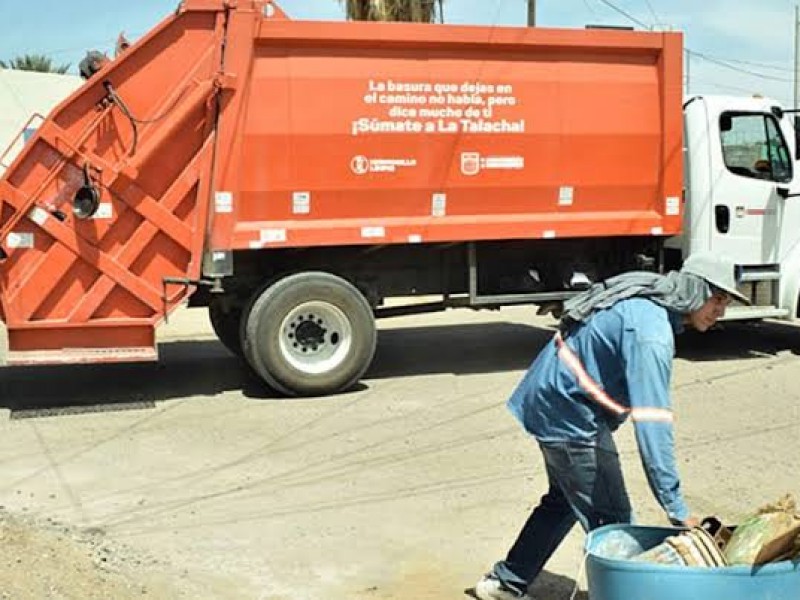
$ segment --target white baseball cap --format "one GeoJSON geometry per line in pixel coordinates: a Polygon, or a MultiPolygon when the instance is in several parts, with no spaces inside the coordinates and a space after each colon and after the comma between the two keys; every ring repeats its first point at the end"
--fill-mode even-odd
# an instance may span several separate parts
{"type": "Polygon", "coordinates": [[[737,289],[737,272],[736,265],[731,261],[716,254],[708,252],[699,252],[691,255],[684,263],[681,272],[699,276],[713,287],[718,289],[745,304],[750,305],[750,300],[737,289]]]}

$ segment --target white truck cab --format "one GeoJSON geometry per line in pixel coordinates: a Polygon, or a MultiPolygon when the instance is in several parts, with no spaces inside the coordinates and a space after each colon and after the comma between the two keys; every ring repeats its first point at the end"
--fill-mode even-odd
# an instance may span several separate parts
{"type": "Polygon", "coordinates": [[[727,319],[785,318],[795,320],[800,289],[800,176],[798,172],[796,138],[792,120],[775,101],[763,97],[695,96],[684,103],[684,190],[685,198],[683,234],[668,241],[666,247],[684,260],[694,252],[709,251],[722,254],[741,266],[741,290],[751,298],[753,306],[735,306],[728,310],[727,319]]]}

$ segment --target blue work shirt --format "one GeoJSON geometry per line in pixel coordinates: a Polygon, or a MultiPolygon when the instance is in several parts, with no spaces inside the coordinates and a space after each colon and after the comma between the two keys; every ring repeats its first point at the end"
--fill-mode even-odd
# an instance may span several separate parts
{"type": "Polygon", "coordinates": [[[671,404],[669,390],[674,352],[674,334],[682,330],[681,317],[645,298],[631,298],[618,302],[608,309],[596,313],[569,333],[565,340],[570,355],[560,357],[557,342],[552,339],[534,361],[508,402],[508,407],[528,432],[541,442],[568,442],[596,446],[616,451],[611,435],[630,415],[635,427],[635,434],[643,464],[652,492],[671,519],[682,521],[690,516],[681,493],[678,473],[675,462],[671,404]],[[576,356],[585,373],[578,372],[566,357],[576,356]],[[600,389],[592,390],[592,380],[600,389]]]}

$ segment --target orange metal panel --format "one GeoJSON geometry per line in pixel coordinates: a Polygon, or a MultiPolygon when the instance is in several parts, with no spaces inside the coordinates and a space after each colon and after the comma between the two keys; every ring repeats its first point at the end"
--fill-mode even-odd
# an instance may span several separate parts
{"type": "MultiPolygon", "coordinates": [[[[171,214],[175,212],[182,201],[197,187],[200,174],[208,172],[210,150],[211,146],[208,142],[202,151],[198,153],[182,176],[178,179],[164,196],[162,203],[164,208],[171,214]]],[[[124,246],[120,249],[117,259],[127,269],[152,241],[159,230],[153,222],[147,221],[136,228],[124,246]]],[[[88,321],[106,299],[116,283],[111,277],[104,275],[76,306],[72,318],[78,322],[88,321]]],[[[187,274],[191,279],[197,279],[199,275],[197,265],[193,265],[187,274]]],[[[174,295],[181,293],[173,291],[173,295],[168,297],[168,304],[173,305],[179,298],[174,295]]],[[[201,248],[193,248],[192,254],[196,256],[200,253],[201,248]]]]}
{"type": "Polygon", "coordinates": [[[10,351],[7,357],[7,364],[14,366],[26,366],[68,364],[85,364],[145,362],[158,360],[158,355],[156,350],[152,345],[144,347],[123,347],[83,348],[77,349],[60,347],[56,350],[10,351]]]}
{"type": "Polygon", "coordinates": [[[241,176],[239,171],[243,166],[240,160],[243,138],[241,134],[243,109],[251,92],[249,78],[257,27],[264,13],[244,10],[239,10],[229,17],[227,42],[223,72],[228,76],[235,87],[225,90],[221,96],[222,116],[217,140],[216,157],[218,167],[212,180],[213,208],[209,213],[206,232],[210,252],[232,249],[232,234],[241,199],[237,183],[241,176]]]}
{"type": "MultiPolygon", "coordinates": [[[[282,46],[331,47],[349,47],[366,46],[373,50],[400,47],[418,49],[453,50],[459,55],[475,50],[492,52],[513,49],[531,51],[554,50],[558,51],[571,50],[583,51],[593,60],[604,54],[613,57],[626,48],[636,53],[649,49],[659,53],[663,46],[663,36],[679,37],[681,34],[606,30],[559,29],[538,27],[533,28],[439,25],[404,23],[289,21],[266,19],[261,22],[258,41],[282,46]]],[[[417,56],[424,58],[421,52],[417,56]]]]}
{"type": "Polygon", "coordinates": [[[0,181],[0,245],[7,257],[0,265],[0,306],[9,330],[10,360],[18,364],[155,359],[154,327],[190,293],[190,288],[172,287],[165,293],[164,278],[198,279],[205,231],[213,144],[215,139],[216,107],[227,5],[223,2],[189,2],[103,70],[54,110],[0,181]],[[87,179],[99,191],[100,207],[93,219],[81,220],[72,213],[72,198],[87,179]]]}
{"type": "MultiPolygon", "coordinates": [[[[225,71],[237,73],[245,86],[244,105],[230,104],[223,115],[223,129],[236,134],[227,156],[221,156],[216,186],[236,197],[233,247],[406,243],[413,241],[448,241],[577,236],[667,235],[679,232],[681,217],[673,208],[681,193],[681,34],[608,31],[580,31],[360,23],[302,23],[261,19],[255,44],[228,57],[225,71]]],[[[220,248],[225,246],[227,228],[213,227],[220,248]]]]}
{"type": "Polygon", "coordinates": [[[616,211],[612,212],[589,212],[554,215],[523,214],[512,218],[507,215],[459,216],[438,219],[428,217],[361,220],[357,219],[325,220],[302,222],[295,221],[287,222],[282,221],[241,223],[236,227],[235,240],[237,246],[255,248],[329,246],[331,237],[342,240],[342,245],[354,245],[368,243],[398,243],[445,242],[457,239],[550,239],[563,237],[595,237],[598,230],[606,230],[613,227],[623,235],[639,236],[654,235],[654,228],[660,228],[662,216],[654,211],[616,211]],[[562,232],[569,232],[570,236],[564,236],[562,232]]]}

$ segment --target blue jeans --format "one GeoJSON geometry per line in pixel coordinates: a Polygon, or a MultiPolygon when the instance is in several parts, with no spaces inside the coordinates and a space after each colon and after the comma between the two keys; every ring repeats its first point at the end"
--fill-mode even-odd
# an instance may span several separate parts
{"type": "Polygon", "coordinates": [[[550,489],[531,514],[506,558],[494,566],[494,573],[502,583],[511,588],[524,592],[539,574],[546,562],[578,520],[586,532],[606,524],[631,522],[632,514],[630,502],[626,491],[618,455],[612,441],[610,449],[567,443],[539,443],[543,455],[550,489]]]}

